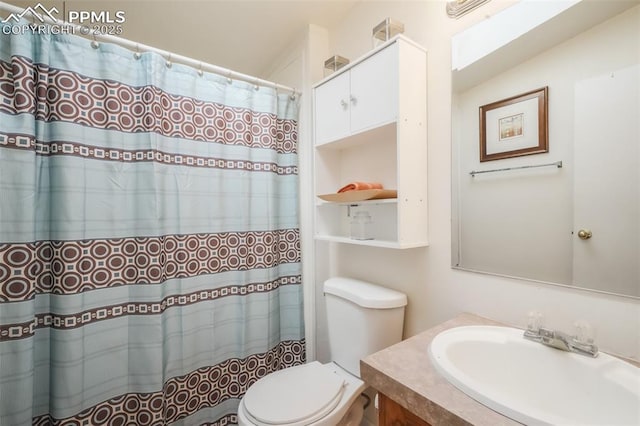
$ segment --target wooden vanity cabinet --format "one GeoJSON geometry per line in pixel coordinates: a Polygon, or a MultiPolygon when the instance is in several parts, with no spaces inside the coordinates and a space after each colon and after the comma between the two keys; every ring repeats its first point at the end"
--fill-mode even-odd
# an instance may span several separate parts
{"type": "Polygon", "coordinates": [[[380,426],[431,426],[430,424],[416,416],[394,401],[383,394],[379,392],[378,396],[379,402],[378,421],[380,426]]]}

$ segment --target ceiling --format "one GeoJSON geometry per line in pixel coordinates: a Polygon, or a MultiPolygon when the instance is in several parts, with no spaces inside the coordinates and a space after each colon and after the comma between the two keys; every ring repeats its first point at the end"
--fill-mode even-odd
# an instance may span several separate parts
{"type": "Polygon", "coordinates": [[[211,0],[189,1],[149,0],[71,0],[67,1],[57,0],[3,0],[10,3],[24,7],[32,6],[40,2],[47,7],[55,6],[60,10],[59,17],[68,16],[68,10],[109,11],[124,11],[126,20],[123,24],[121,37],[251,75],[263,77],[273,63],[305,28],[310,23],[330,28],[339,22],[359,0],[211,0]],[[62,14],[63,7],[67,14],[62,14]]]}

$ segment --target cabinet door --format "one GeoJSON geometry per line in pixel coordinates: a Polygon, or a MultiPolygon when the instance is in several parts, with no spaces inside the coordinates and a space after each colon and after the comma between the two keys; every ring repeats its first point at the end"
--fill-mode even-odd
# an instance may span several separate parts
{"type": "Polygon", "coordinates": [[[379,426],[395,426],[399,425],[406,426],[431,426],[427,422],[423,420],[411,413],[394,401],[387,397],[383,394],[379,393],[379,418],[378,420],[379,426]]]}
{"type": "Polygon", "coordinates": [[[351,92],[349,101],[351,109],[351,129],[353,133],[396,120],[398,108],[398,42],[384,49],[352,68],[350,84],[351,92]]]}
{"type": "Polygon", "coordinates": [[[347,72],[330,80],[315,89],[315,132],[316,138],[315,143],[318,145],[331,141],[342,138],[350,134],[349,125],[349,73],[347,72]]]}

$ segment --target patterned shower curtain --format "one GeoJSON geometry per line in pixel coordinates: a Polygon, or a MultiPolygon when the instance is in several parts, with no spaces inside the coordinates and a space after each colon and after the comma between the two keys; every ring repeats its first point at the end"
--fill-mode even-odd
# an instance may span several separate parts
{"type": "Polygon", "coordinates": [[[298,217],[297,140],[297,105],[287,94],[205,73],[175,64],[170,68],[161,56],[147,52],[137,59],[129,50],[105,43],[94,49],[88,40],[68,35],[9,35],[0,33],[0,426],[39,425],[190,425],[235,423],[239,400],[250,384],[269,372],[304,362],[302,295],[298,217]]]}

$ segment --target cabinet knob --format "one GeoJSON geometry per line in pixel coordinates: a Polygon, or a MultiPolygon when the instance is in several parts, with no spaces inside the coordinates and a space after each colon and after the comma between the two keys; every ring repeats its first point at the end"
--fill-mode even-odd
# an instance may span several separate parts
{"type": "Polygon", "coordinates": [[[348,107],[348,103],[343,99],[340,101],[340,105],[345,109],[348,107]]]}

